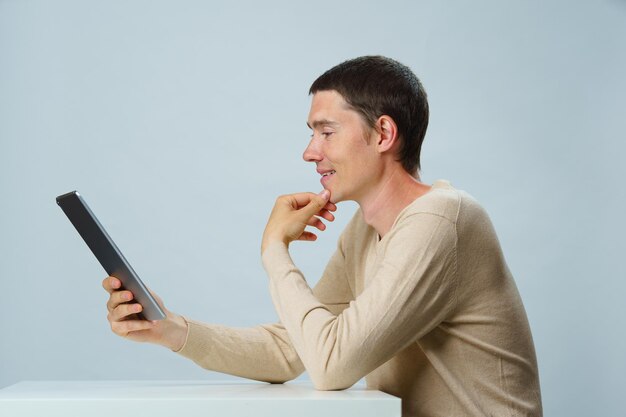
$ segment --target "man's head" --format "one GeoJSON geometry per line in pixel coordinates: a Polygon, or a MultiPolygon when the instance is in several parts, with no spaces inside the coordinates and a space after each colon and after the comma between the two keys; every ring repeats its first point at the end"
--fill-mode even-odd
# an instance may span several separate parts
{"type": "Polygon", "coordinates": [[[429,110],[426,93],[419,80],[408,67],[394,60],[380,56],[365,56],[343,62],[327,71],[315,80],[310,89],[309,93],[314,95],[323,91],[337,91],[349,106],[361,116],[364,123],[370,129],[375,129],[379,118],[384,115],[390,117],[395,123],[400,144],[397,154],[397,159],[408,173],[415,177],[419,174],[421,148],[428,124],[429,110]]]}

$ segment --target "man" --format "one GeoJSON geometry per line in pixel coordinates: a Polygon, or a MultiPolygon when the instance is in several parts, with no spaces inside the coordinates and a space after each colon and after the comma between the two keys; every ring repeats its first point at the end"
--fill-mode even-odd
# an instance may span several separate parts
{"type": "Polygon", "coordinates": [[[286,382],[307,370],[317,390],[346,389],[365,376],[368,387],[402,397],[403,416],[540,416],[542,412],[535,351],[524,308],[487,214],[473,198],[441,179],[430,186],[419,181],[419,156],[428,121],[427,95],[411,70],[394,60],[373,56],[349,60],[329,70],[314,82],[309,92],[313,95],[308,124],[313,133],[303,159],[315,163],[324,189],[320,194],[302,193],[278,197],[262,238],[262,259],[270,281],[270,291],[281,323],[244,329],[199,323],[168,311],[166,320],[159,322],[140,321],[132,315],[141,311],[129,292],[120,290],[120,281],[110,276],[102,283],[110,295],[108,306],[112,331],[129,339],[162,344],[208,369],[268,382],[286,382]],[[317,239],[305,226],[326,229],[322,219],[332,221],[337,202],[355,200],[360,207],[340,237],[337,249],[313,290],[290,258],[288,248],[291,241],[317,239]]]}

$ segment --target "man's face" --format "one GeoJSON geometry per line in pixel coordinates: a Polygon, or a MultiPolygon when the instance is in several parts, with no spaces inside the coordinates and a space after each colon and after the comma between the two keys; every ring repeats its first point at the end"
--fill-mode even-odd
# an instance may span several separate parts
{"type": "Polygon", "coordinates": [[[320,91],[313,95],[310,112],[308,118],[307,124],[312,130],[311,140],[303,154],[304,161],[315,162],[317,167],[317,172],[322,175],[321,182],[324,188],[329,190],[331,194],[330,201],[334,203],[349,200],[359,201],[363,199],[378,175],[380,158],[376,150],[376,140],[370,140],[369,135],[376,132],[372,129],[367,128],[360,114],[350,108],[342,96],[335,91],[320,91]]]}

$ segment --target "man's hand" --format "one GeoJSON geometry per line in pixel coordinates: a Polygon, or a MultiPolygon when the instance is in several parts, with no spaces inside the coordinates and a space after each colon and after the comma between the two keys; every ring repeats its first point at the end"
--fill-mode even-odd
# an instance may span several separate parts
{"type": "Polygon", "coordinates": [[[104,279],[102,283],[103,288],[110,294],[107,304],[108,313],[107,318],[113,332],[119,336],[135,341],[159,344],[175,351],[179,350],[184,344],[187,332],[187,323],[182,317],[171,312],[165,308],[162,300],[155,294],[151,292],[162,309],[167,313],[164,320],[156,321],[140,320],[138,315],[142,310],[142,306],[134,301],[132,292],[121,289],[121,283],[119,279],[111,276],[104,279]]]}
{"type": "Polygon", "coordinates": [[[261,250],[262,255],[267,246],[272,242],[279,241],[288,246],[291,241],[298,240],[313,241],[318,238],[314,233],[304,230],[307,225],[315,227],[321,231],[325,230],[326,226],[319,217],[332,222],[335,218],[331,211],[336,211],[336,205],[329,201],[330,193],[327,189],[318,194],[310,193],[300,193],[281,196],[277,199],[265,229],[263,236],[261,250]]]}

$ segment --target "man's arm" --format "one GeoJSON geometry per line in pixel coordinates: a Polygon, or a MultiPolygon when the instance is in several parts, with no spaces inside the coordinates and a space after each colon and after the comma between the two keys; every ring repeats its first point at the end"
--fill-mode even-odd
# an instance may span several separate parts
{"type": "Polygon", "coordinates": [[[187,320],[189,328],[186,342],[178,353],[206,369],[255,380],[274,383],[281,383],[294,379],[304,371],[304,367],[292,345],[284,328],[280,323],[256,326],[251,328],[238,328],[187,320]]]}
{"type": "Polygon", "coordinates": [[[159,304],[166,313],[166,319],[159,321],[142,320],[137,315],[141,310],[141,305],[132,301],[133,296],[130,291],[121,289],[121,282],[116,277],[106,277],[103,282],[103,286],[110,295],[107,305],[109,312],[107,318],[114,333],[129,340],[158,344],[163,346],[193,360],[200,365],[208,369],[268,382],[283,382],[294,378],[303,371],[303,366],[291,344],[284,328],[281,324],[238,329],[224,326],[205,324],[187,319],[167,309],[160,298],[153,293],[159,304]]]}
{"type": "MultiPolygon", "coordinates": [[[[111,294],[107,305],[109,312],[108,318],[114,333],[131,340],[159,344],[170,349],[191,360],[206,369],[266,382],[284,382],[295,378],[304,371],[304,367],[282,323],[262,325],[249,328],[236,328],[213,324],[208,324],[184,318],[166,309],[158,295],[153,294],[168,316],[165,320],[153,322],[139,319],[134,315],[140,311],[141,305],[133,303],[130,291],[120,289],[121,283],[117,278],[109,277],[103,281],[103,287],[111,294]]],[[[338,315],[354,297],[347,279],[340,237],[338,248],[329,261],[320,280],[313,290],[316,298],[325,304],[327,309],[338,315]]]]}
{"type": "MultiPolygon", "coordinates": [[[[192,360],[205,369],[226,373],[246,378],[269,382],[284,382],[295,378],[304,371],[304,367],[282,323],[262,325],[250,328],[236,328],[188,320],[188,331],[185,343],[178,353],[192,360]]],[[[320,280],[313,290],[314,295],[327,309],[338,315],[354,297],[346,276],[344,256],[342,251],[340,238],[338,248],[329,261],[320,280]]]]}
{"type": "Polygon", "coordinates": [[[275,240],[267,245],[263,254],[263,263],[270,278],[271,294],[280,319],[285,326],[296,351],[318,389],[342,389],[350,386],[439,324],[453,308],[456,283],[456,233],[454,223],[435,215],[421,213],[407,217],[391,231],[379,245],[383,245],[378,256],[384,256],[368,281],[369,285],[340,315],[330,311],[311,291],[302,274],[292,262],[286,244],[275,240]]]}
{"type": "Polygon", "coordinates": [[[158,321],[144,320],[137,316],[141,309],[141,305],[134,302],[132,292],[121,289],[121,282],[116,277],[106,277],[102,285],[110,294],[107,306],[109,313],[107,318],[114,333],[129,340],[158,344],[187,357],[207,369],[267,382],[283,382],[294,378],[304,371],[303,366],[291,344],[283,326],[279,324],[262,326],[251,328],[236,328],[202,323],[187,319],[167,309],[160,298],[153,293],[159,304],[166,313],[166,319],[158,321]]]}

